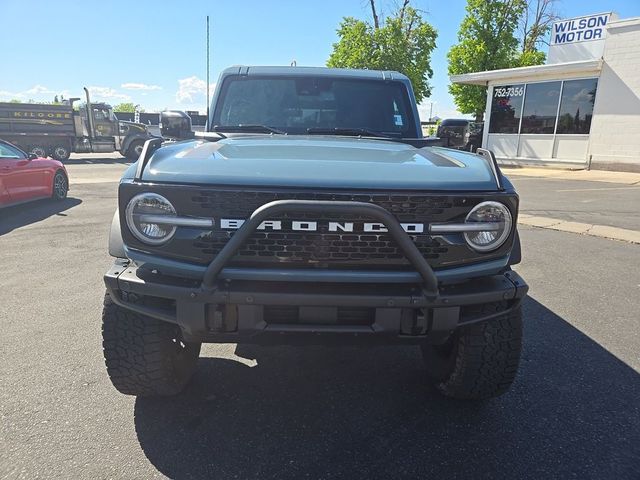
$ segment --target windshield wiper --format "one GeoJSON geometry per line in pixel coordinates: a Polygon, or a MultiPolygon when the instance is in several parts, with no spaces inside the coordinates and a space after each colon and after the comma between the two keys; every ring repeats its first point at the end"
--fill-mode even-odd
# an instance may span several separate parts
{"type": "Polygon", "coordinates": [[[245,132],[268,133],[281,134],[286,135],[287,133],[283,131],[270,127],[266,125],[258,124],[241,124],[237,125],[217,125],[213,126],[212,131],[217,132],[245,132]]]}
{"type": "Polygon", "coordinates": [[[396,136],[364,128],[341,128],[337,127],[333,128],[321,127],[312,127],[307,129],[307,134],[330,135],[359,136],[387,138],[399,138],[396,136]]]}

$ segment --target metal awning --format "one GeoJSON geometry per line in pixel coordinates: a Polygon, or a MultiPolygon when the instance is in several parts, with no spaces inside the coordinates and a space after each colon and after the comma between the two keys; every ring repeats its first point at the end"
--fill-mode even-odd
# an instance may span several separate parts
{"type": "Polygon", "coordinates": [[[475,85],[487,85],[490,81],[511,80],[516,80],[520,81],[533,80],[543,78],[552,78],[556,76],[575,75],[588,75],[599,74],[602,68],[602,59],[591,60],[551,64],[485,71],[449,76],[452,83],[475,85]]]}

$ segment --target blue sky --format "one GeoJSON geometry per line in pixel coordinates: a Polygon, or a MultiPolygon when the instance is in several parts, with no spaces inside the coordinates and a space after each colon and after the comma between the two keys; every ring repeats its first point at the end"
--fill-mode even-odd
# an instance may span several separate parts
{"type": "MultiPolygon", "coordinates": [[[[336,29],[343,16],[370,18],[368,0],[232,0],[165,2],[110,0],[106,2],[0,0],[0,44],[2,48],[0,78],[0,101],[12,98],[42,100],[51,100],[55,94],[80,97],[83,86],[91,87],[93,98],[116,104],[127,100],[139,104],[148,111],[169,108],[205,111],[205,16],[210,14],[212,55],[211,82],[215,81],[221,69],[234,64],[265,65],[288,65],[294,59],[298,65],[313,66],[324,65],[337,38],[336,29]]],[[[456,41],[457,30],[464,15],[465,0],[413,0],[413,4],[424,11],[424,16],[438,31],[437,48],[432,56],[432,98],[422,103],[421,115],[427,119],[431,101],[434,114],[444,118],[457,115],[455,105],[447,90],[448,83],[446,53],[456,41]]],[[[558,10],[563,18],[609,11],[616,11],[621,18],[640,16],[640,0],[558,0],[558,10]]],[[[377,0],[382,11],[390,11],[394,4],[393,0],[377,0]]]]}

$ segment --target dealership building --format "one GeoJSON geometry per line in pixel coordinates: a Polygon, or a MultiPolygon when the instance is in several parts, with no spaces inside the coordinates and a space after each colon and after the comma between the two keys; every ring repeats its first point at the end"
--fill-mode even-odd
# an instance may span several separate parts
{"type": "Polygon", "coordinates": [[[640,171],[640,18],[619,19],[612,12],[558,21],[552,27],[550,44],[546,65],[478,72],[452,76],[453,83],[488,86],[483,146],[493,151],[502,164],[536,164],[567,167],[640,171]]]}

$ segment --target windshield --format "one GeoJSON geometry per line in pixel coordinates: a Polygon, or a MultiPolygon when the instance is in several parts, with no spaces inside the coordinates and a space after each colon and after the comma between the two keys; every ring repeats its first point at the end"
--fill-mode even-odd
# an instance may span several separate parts
{"type": "Polygon", "coordinates": [[[417,133],[411,107],[406,88],[401,82],[304,76],[306,77],[229,77],[223,84],[214,114],[212,126],[225,127],[244,125],[262,125],[291,134],[306,134],[309,129],[359,129],[400,137],[416,137],[417,133]]]}

